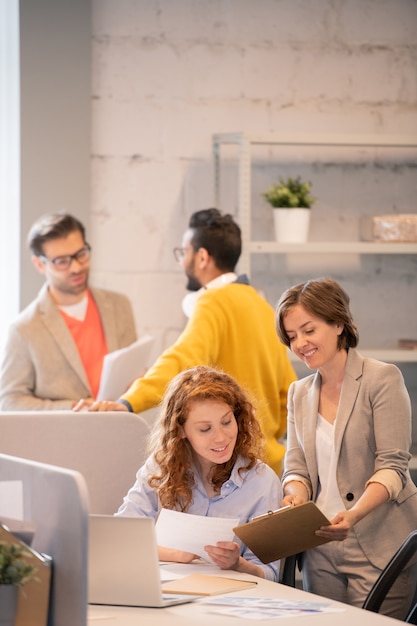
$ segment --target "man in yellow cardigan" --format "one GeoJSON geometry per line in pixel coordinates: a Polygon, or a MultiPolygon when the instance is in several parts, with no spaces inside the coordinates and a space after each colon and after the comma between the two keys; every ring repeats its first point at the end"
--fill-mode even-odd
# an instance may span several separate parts
{"type": "Polygon", "coordinates": [[[266,440],[267,461],[277,474],[281,473],[285,449],[280,440],[286,433],[286,404],[288,387],[296,378],[285,348],[278,339],[275,327],[275,313],[270,304],[250,285],[246,276],[236,276],[235,270],[241,251],[241,230],[230,215],[223,215],[215,208],[198,211],[191,216],[188,228],[183,237],[182,247],[174,250],[177,259],[181,264],[188,279],[187,288],[193,292],[186,300],[184,308],[189,315],[188,323],[176,342],[162,354],[144,376],[134,381],[126,393],[116,401],[93,402],[81,399],[75,410],[142,412],[158,405],[170,380],[181,371],[197,365],[207,365],[223,370],[235,378],[249,393],[255,406],[266,440]]]}

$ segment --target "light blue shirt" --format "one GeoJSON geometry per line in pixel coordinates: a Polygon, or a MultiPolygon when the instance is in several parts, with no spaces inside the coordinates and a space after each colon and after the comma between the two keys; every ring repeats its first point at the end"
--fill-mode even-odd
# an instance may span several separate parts
{"type": "MultiPolygon", "coordinates": [[[[193,501],[186,512],[190,514],[212,517],[239,518],[240,524],[248,522],[254,517],[261,515],[278,508],[283,497],[281,483],[274,471],[266,464],[259,462],[254,468],[239,475],[238,470],[244,463],[243,459],[238,459],[232,471],[230,478],[222,485],[220,493],[213,498],[208,497],[198,473],[194,472],[196,484],[192,492],[193,501]]],[[[157,468],[153,458],[148,458],[145,464],[138,470],[135,483],[126,496],[116,515],[151,517],[155,519],[161,506],[156,492],[148,485],[148,478],[157,468]]],[[[236,537],[233,539],[241,545],[240,553],[242,557],[262,568],[266,579],[277,581],[279,572],[279,561],[264,564],[236,537]]]]}

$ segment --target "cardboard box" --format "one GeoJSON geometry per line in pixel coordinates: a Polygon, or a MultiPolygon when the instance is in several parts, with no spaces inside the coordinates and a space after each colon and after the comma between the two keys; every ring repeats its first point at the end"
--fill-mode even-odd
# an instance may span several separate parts
{"type": "Polygon", "coordinates": [[[361,230],[362,238],[367,240],[393,242],[417,242],[417,214],[396,214],[392,215],[384,215],[374,216],[368,220],[364,220],[361,226],[361,230]]]}

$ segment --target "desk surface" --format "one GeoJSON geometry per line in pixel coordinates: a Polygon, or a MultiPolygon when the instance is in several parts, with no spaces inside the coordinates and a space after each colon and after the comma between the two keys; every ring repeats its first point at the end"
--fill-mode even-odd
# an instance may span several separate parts
{"type": "MultiPolygon", "coordinates": [[[[235,626],[243,623],[243,618],[237,622],[236,617],[209,613],[207,607],[199,601],[161,609],[103,606],[88,606],[88,626],[99,626],[103,623],[109,626],[136,626],[140,623],[149,626],[185,626],[198,624],[204,626],[235,626]]],[[[241,575],[235,572],[220,572],[212,567],[200,564],[184,565],[173,564],[161,566],[163,580],[197,572],[214,574],[236,578],[252,579],[257,581],[257,587],[227,595],[262,597],[294,601],[307,600],[316,602],[324,599],[294,588],[246,575],[241,575]]],[[[398,626],[399,621],[381,615],[339,603],[333,603],[339,607],[343,607],[344,611],[339,613],[322,613],[299,617],[279,618],[265,620],[265,624],[273,626],[291,626],[312,624],[322,626],[334,626],[335,622],[340,626],[351,626],[355,621],[364,626],[398,626]]],[[[248,619],[246,624],[250,626],[253,621],[248,619]]]]}

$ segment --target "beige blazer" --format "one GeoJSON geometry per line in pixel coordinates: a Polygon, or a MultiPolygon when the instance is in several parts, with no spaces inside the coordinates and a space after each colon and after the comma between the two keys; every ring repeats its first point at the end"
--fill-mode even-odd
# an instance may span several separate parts
{"type": "MultiPolygon", "coordinates": [[[[40,291],[36,299],[23,310],[11,326],[3,353],[0,371],[0,410],[59,410],[70,409],[74,402],[82,398],[91,397],[92,393],[77,349],[70,333],[64,321],[52,299],[45,284],[40,291]]],[[[136,332],[131,304],[126,296],[112,292],[99,289],[90,289],[99,311],[109,352],[126,346],[136,340],[136,332]]]]}
{"type": "MultiPolygon", "coordinates": [[[[339,491],[347,509],[351,508],[363,493],[367,480],[379,469],[394,469],[401,477],[403,488],[396,500],[385,503],[356,524],[353,530],[361,547],[373,565],[382,569],[408,533],[417,528],[417,488],[412,481],[409,472],[411,437],[411,405],[401,372],[397,366],[362,357],[355,349],[349,349],[348,357],[334,433],[336,452],[338,458],[336,476],[339,491]]],[[[321,377],[318,372],[291,384],[288,395],[288,415],[287,450],[284,462],[283,480],[290,475],[296,475],[311,481],[312,501],[316,499],[318,487],[318,473],[315,444],[321,377]]]]}

